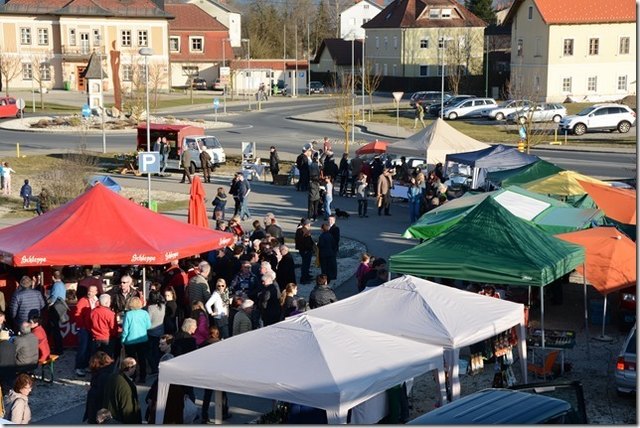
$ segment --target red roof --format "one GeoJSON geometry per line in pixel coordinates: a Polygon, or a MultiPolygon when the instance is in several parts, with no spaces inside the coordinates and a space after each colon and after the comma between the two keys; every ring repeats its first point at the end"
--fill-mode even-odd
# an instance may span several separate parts
{"type": "MultiPolygon", "coordinates": [[[[256,69],[261,68],[277,70],[292,70],[296,68],[296,61],[294,60],[288,59],[284,61],[284,68],[282,59],[251,59],[250,64],[251,67],[256,69]]],[[[245,59],[237,59],[232,61],[231,67],[235,69],[249,69],[249,62],[245,59]]],[[[298,60],[298,69],[307,69],[308,65],[306,60],[298,60]]]]}
{"type": "MultiPolygon", "coordinates": [[[[533,0],[544,22],[548,24],[585,24],[608,23],[636,22],[636,5],[635,0],[533,0]]],[[[505,23],[510,22],[517,12],[524,0],[516,0],[505,19],[505,23]]]]}
{"type": "Polygon", "coordinates": [[[35,0],[7,0],[2,8],[2,12],[15,14],[26,13],[34,15],[43,14],[50,14],[68,16],[80,15],[87,16],[115,16],[138,17],[171,17],[164,10],[160,9],[153,0],[35,0]]]}
{"type": "Polygon", "coordinates": [[[80,264],[85,265],[99,264],[110,265],[135,264],[140,265],[158,265],[229,245],[233,242],[233,235],[187,224],[149,210],[115,193],[101,184],[97,184],[76,199],[58,208],[27,221],[0,230],[0,261],[15,266],[43,266],[80,264]]]}
{"type": "Polygon", "coordinates": [[[170,22],[170,30],[201,31],[226,31],[229,29],[221,23],[215,18],[208,14],[198,6],[193,4],[165,4],[165,11],[175,16],[174,20],[170,22]]]}
{"type": "Polygon", "coordinates": [[[361,26],[366,29],[383,28],[436,28],[445,27],[449,28],[468,27],[487,27],[486,23],[455,0],[394,0],[385,8],[371,20],[361,26]],[[429,18],[429,9],[434,8],[440,9],[445,8],[452,9],[451,18],[445,19],[433,19],[429,18]]]}

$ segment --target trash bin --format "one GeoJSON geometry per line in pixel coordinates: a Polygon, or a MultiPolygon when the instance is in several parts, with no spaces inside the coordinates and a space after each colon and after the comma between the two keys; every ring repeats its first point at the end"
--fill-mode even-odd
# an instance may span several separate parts
{"type": "Polygon", "coordinates": [[[69,91],[71,88],[71,82],[69,81],[65,81],[63,82],[64,90],[69,91]]]}

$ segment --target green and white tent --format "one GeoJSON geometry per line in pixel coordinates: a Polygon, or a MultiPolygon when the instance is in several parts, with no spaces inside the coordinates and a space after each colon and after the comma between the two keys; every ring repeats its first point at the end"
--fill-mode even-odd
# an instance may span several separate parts
{"type": "Polygon", "coordinates": [[[460,221],[474,210],[486,199],[492,199],[514,215],[537,226],[543,230],[553,234],[569,232],[585,229],[595,225],[600,225],[604,223],[604,213],[598,209],[585,209],[575,208],[565,203],[553,198],[528,191],[516,186],[512,186],[491,192],[467,195],[450,201],[435,209],[426,213],[413,225],[404,232],[404,238],[430,239],[439,235],[460,221]]]}
{"type": "Polygon", "coordinates": [[[584,249],[578,245],[570,244],[556,238],[512,214],[492,198],[487,198],[456,224],[435,238],[410,249],[390,257],[390,271],[414,276],[448,278],[484,283],[530,286],[542,287],[570,272],[577,266],[584,262],[584,249]]]}
{"type": "Polygon", "coordinates": [[[534,163],[517,168],[508,170],[489,172],[487,175],[487,180],[498,186],[504,187],[523,184],[556,174],[564,169],[546,161],[542,160],[539,160],[534,163]]]}

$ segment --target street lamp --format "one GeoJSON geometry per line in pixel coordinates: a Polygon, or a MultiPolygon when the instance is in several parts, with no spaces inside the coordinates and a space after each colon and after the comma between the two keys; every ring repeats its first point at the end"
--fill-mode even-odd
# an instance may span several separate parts
{"type": "Polygon", "coordinates": [[[367,37],[366,34],[362,40],[362,44],[361,67],[361,85],[362,107],[362,123],[364,126],[365,120],[365,90],[364,86],[365,72],[365,41],[367,37]]]}
{"type": "Polygon", "coordinates": [[[103,81],[104,77],[103,75],[102,58],[102,53],[100,49],[98,52],[98,56],[100,64],[100,97],[101,117],[102,139],[102,143],[103,153],[106,153],[106,140],[105,121],[105,117],[104,94],[104,85],[103,81]]]}
{"type": "MultiPolygon", "coordinates": [[[[148,61],[148,57],[152,56],[154,52],[151,48],[146,47],[139,50],[139,54],[144,57],[145,71],[145,79],[146,101],[146,110],[147,148],[147,152],[151,152],[150,121],[149,93],[149,76],[148,61]]],[[[151,209],[151,173],[147,172],[148,190],[148,208],[151,209]]]]}
{"type": "MultiPolygon", "coordinates": [[[[232,40],[229,38],[223,38],[222,41],[223,64],[223,67],[226,67],[226,55],[225,42],[232,40]]],[[[223,83],[223,111],[226,116],[227,111],[226,108],[226,89],[227,91],[226,84],[226,77],[225,79],[225,83],[223,83]]],[[[221,73],[219,73],[219,77],[221,82],[222,82],[222,78],[221,73]]]]}
{"type": "MultiPolygon", "coordinates": [[[[249,83],[251,83],[252,79],[251,67],[250,56],[250,39],[246,38],[242,38],[241,41],[247,43],[247,60],[249,72],[249,83]]],[[[248,103],[248,108],[250,112],[251,110],[251,97],[249,92],[248,103]]]]}
{"type": "Polygon", "coordinates": [[[439,39],[439,50],[441,50],[441,101],[440,118],[443,119],[444,91],[445,67],[445,39],[442,35],[439,39]]]}
{"type": "Polygon", "coordinates": [[[354,55],[355,43],[355,31],[352,35],[351,65],[351,88],[352,108],[351,112],[352,118],[352,144],[355,144],[355,73],[354,55]]]}

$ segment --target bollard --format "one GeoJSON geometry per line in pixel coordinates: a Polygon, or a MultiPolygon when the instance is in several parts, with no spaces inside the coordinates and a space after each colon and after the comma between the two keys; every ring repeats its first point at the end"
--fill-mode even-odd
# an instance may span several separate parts
{"type": "Polygon", "coordinates": [[[19,158],[20,158],[20,143],[16,143],[16,157],[19,158]]]}

